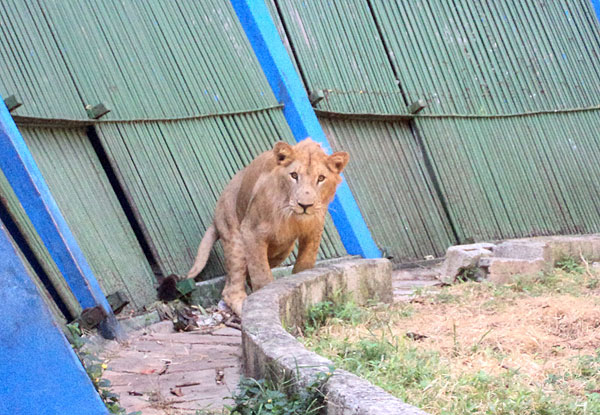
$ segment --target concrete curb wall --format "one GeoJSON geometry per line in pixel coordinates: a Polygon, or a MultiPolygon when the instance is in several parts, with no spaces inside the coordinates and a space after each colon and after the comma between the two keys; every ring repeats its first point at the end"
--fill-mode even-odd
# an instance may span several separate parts
{"type": "MultiPolygon", "coordinates": [[[[387,259],[359,259],[314,269],[277,280],[247,298],[243,308],[242,334],[245,374],[254,378],[273,377],[280,379],[295,379],[300,386],[307,385],[319,373],[328,372],[332,362],[308,350],[283,328],[302,326],[308,308],[314,304],[329,299],[334,292],[349,293],[358,304],[365,304],[370,298],[389,303],[392,301],[391,264],[387,259]]],[[[325,386],[327,415],[363,414],[368,415],[427,415],[424,411],[405,403],[366,381],[343,370],[336,370],[325,386]]]]}
{"type": "Polygon", "coordinates": [[[444,262],[440,265],[438,278],[445,283],[453,283],[463,270],[477,268],[478,277],[500,284],[510,283],[516,275],[532,275],[541,272],[549,272],[559,260],[565,257],[572,257],[578,262],[582,257],[591,262],[600,260],[600,234],[589,235],[549,236],[506,240],[495,243],[481,243],[452,246],[447,250],[444,262]]]}

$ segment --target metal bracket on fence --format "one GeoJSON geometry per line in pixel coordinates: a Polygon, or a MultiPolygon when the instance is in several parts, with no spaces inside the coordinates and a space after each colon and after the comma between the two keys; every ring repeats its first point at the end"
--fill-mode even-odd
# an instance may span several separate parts
{"type": "Polygon", "coordinates": [[[11,95],[4,99],[4,103],[10,112],[22,106],[22,102],[20,102],[15,95],[11,95]]]}
{"type": "Polygon", "coordinates": [[[315,90],[310,92],[309,96],[309,100],[312,106],[316,105],[318,103],[325,98],[325,95],[323,90],[315,90]]]}
{"type": "Polygon", "coordinates": [[[94,106],[88,104],[85,107],[87,114],[90,119],[98,119],[100,118],[109,112],[110,112],[110,109],[106,108],[105,104],[101,103],[98,104],[94,106]]]}
{"type": "Polygon", "coordinates": [[[112,310],[115,315],[120,313],[123,309],[126,306],[130,303],[126,296],[121,291],[117,291],[107,296],[107,300],[112,310]]]}
{"type": "Polygon", "coordinates": [[[411,114],[416,114],[418,113],[426,107],[426,102],[422,99],[418,99],[418,100],[412,103],[408,108],[408,112],[411,114]]]}

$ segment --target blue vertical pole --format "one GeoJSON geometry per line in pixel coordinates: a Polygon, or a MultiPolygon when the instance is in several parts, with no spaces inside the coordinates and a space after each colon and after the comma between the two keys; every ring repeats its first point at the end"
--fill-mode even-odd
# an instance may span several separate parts
{"type": "Polygon", "coordinates": [[[83,308],[99,306],[105,311],[107,316],[100,324],[101,333],[108,338],[124,338],[123,333],[83,254],[58,208],[31,154],[0,96],[0,166],[20,202],[42,240],[73,293],[83,308]]]}
{"type": "Polygon", "coordinates": [[[53,415],[58,414],[81,415],[100,415],[108,413],[84,369],[50,313],[10,240],[5,226],[0,221],[0,304],[0,352],[2,356],[0,367],[0,413],[15,415],[53,415]]]}
{"type": "MultiPolygon", "coordinates": [[[[322,144],[325,150],[331,152],[331,148],[308,99],[302,83],[284,46],[263,0],[230,0],[243,27],[276,98],[284,105],[283,113],[297,142],[308,137],[322,144]]],[[[358,255],[368,258],[379,258],[381,254],[374,241],[348,185],[344,180],[339,187],[335,197],[329,208],[331,216],[338,230],[344,246],[349,254],[358,255]]]]}
{"type": "Polygon", "coordinates": [[[596,16],[600,21],[600,0],[590,0],[594,9],[596,16]]]}

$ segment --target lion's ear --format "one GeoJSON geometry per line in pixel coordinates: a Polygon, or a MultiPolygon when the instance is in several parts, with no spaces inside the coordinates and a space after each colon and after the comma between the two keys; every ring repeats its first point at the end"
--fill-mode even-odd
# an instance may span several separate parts
{"type": "Polygon", "coordinates": [[[289,165],[292,161],[293,154],[293,150],[292,146],[287,143],[279,141],[275,144],[273,148],[274,153],[276,158],[277,164],[285,166],[289,165]]]}
{"type": "Polygon", "coordinates": [[[347,164],[349,160],[349,154],[346,152],[337,152],[328,157],[327,164],[329,169],[336,173],[340,174],[347,164]]]}

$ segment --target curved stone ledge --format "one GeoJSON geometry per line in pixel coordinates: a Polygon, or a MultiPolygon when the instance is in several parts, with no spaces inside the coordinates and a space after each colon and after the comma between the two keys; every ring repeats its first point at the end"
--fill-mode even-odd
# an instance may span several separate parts
{"type": "MultiPolygon", "coordinates": [[[[294,378],[298,385],[307,385],[319,372],[327,372],[332,365],[331,361],[304,348],[284,327],[302,327],[307,311],[313,304],[329,299],[333,293],[351,294],[357,304],[365,304],[368,300],[375,299],[388,303],[392,301],[391,263],[384,259],[365,260],[357,259],[311,270],[277,280],[247,298],[243,308],[242,332],[245,374],[254,378],[273,377],[284,379],[294,378]]],[[[343,370],[337,370],[325,385],[326,401],[326,414],[331,415],[361,414],[372,415],[427,415],[424,411],[405,403],[366,381],[343,370]]]]}

